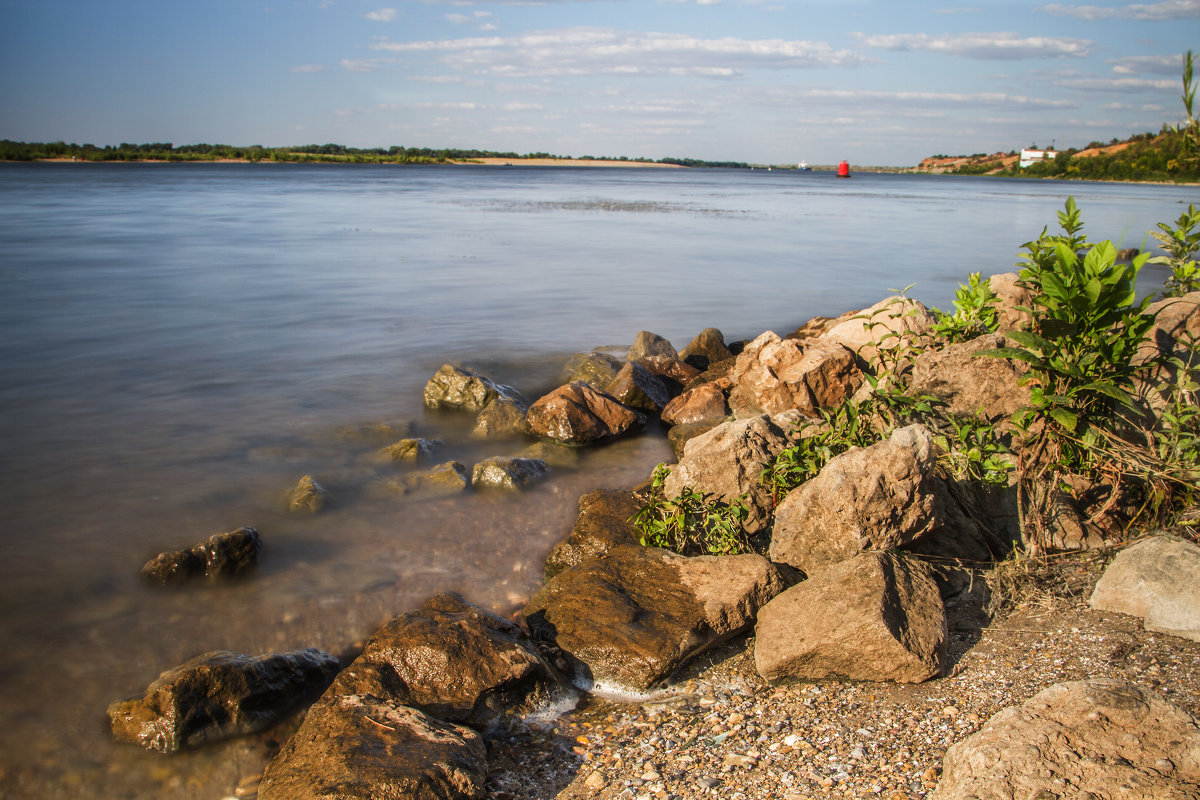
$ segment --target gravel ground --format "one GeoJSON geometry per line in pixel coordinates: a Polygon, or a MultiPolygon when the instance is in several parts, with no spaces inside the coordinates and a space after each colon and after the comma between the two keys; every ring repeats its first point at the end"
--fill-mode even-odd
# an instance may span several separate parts
{"type": "Polygon", "coordinates": [[[637,800],[859,798],[920,799],[937,785],[945,749],[974,732],[998,711],[1056,683],[1097,676],[1119,677],[1149,688],[1195,716],[1200,716],[1200,643],[1143,630],[1139,619],[1087,609],[1086,599],[1110,554],[1092,553],[1044,562],[1008,565],[993,573],[976,575],[977,582],[949,608],[952,668],[948,677],[916,685],[828,682],[771,687],[754,672],[752,639],[737,640],[702,658],[670,688],[650,697],[622,702],[591,697],[573,713],[550,724],[521,727],[489,742],[489,797],[495,800],[625,798],[637,800]],[[987,584],[993,585],[992,604],[1001,606],[990,623],[982,610],[988,599],[987,584]]]}

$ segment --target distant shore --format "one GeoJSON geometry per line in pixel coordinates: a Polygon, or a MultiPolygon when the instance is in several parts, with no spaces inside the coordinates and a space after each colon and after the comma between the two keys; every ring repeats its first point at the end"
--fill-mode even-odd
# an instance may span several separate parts
{"type": "Polygon", "coordinates": [[[506,166],[561,166],[584,167],[635,167],[681,169],[684,165],[654,162],[608,159],[540,158],[501,158],[487,157],[481,158],[451,161],[452,164],[506,166]]]}

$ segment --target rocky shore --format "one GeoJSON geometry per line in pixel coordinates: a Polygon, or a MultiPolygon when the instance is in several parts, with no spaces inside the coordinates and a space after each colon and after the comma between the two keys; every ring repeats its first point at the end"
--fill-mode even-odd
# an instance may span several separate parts
{"type": "MultiPolygon", "coordinates": [[[[581,497],[577,522],[546,558],[546,584],[513,619],[504,619],[456,594],[442,594],[391,621],[342,662],[316,649],[258,657],[210,652],[168,671],[140,697],[114,702],[108,713],[117,738],[167,752],[289,723],[294,708],[308,706],[302,721],[264,769],[238,786],[239,798],[591,798],[1026,797],[1200,797],[1200,609],[1194,591],[1200,556],[1189,527],[1138,534],[1121,527],[1119,487],[1053,485],[1055,511],[1035,543],[1026,532],[1015,481],[1002,477],[984,485],[956,468],[945,433],[919,422],[893,425],[885,404],[851,423],[870,437],[828,457],[812,475],[784,488],[767,480],[789,458],[904,376],[910,392],[990,429],[1003,428],[1031,400],[1020,359],[1004,358],[1007,333],[1029,325],[1029,301],[1015,275],[993,276],[997,330],[956,343],[939,336],[937,316],[913,300],[894,296],[864,311],[813,320],[793,333],[730,343],[711,328],[678,351],[662,337],[642,331],[626,353],[584,352],[567,364],[559,387],[535,400],[459,364],[442,366],[424,388],[425,406],[459,414],[477,436],[522,442],[520,450],[472,465],[436,461],[440,442],[404,435],[377,455],[407,466],[401,475],[367,490],[405,502],[472,491],[516,491],[552,476],[575,448],[599,446],[658,424],[668,425],[677,460],[637,487],[602,487],[581,497]],[[700,550],[674,519],[712,534],[700,550]],[[665,550],[654,536],[674,531],[680,546],[665,550]]],[[[162,584],[252,575],[261,537],[244,527],[151,560],[142,572],[162,584]]],[[[1161,306],[1145,346],[1169,355],[1200,330],[1199,292],[1161,306]]],[[[330,498],[306,475],[285,501],[295,513],[320,513],[330,498]]],[[[959,455],[984,464],[977,447],[959,455]]]]}

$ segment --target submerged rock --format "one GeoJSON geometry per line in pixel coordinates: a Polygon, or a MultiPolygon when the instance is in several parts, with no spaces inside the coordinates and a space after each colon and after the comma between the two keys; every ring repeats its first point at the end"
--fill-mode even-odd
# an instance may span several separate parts
{"type": "Polygon", "coordinates": [[[519,394],[513,388],[494,382],[489,378],[471,369],[458,365],[444,364],[427,383],[423,393],[425,407],[459,409],[472,412],[479,412],[491,401],[500,396],[519,398],[519,394]]]}
{"type": "Polygon", "coordinates": [[[324,651],[311,648],[299,651],[255,657],[224,651],[208,652],[161,674],[140,698],[112,703],[107,712],[115,739],[163,752],[173,752],[267,728],[322,692],[338,672],[338,660],[324,651]]]}
{"type": "Polygon", "coordinates": [[[539,459],[511,457],[493,457],[475,464],[472,473],[472,486],[478,488],[521,489],[546,475],[548,471],[546,463],[539,459]]]}
{"type": "Polygon", "coordinates": [[[489,402],[478,415],[472,435],[478,438],[500,438],[522,435],[525,431],[525,414],[529,405],[522,399],[504,396],[498,396],[489,402]]]}
{"type": "Polygon", "coordinates": [[[186,550],[165,552],[146,562],[141,569],[141,574],[148,579],[161,584],[175,583],[197,577],[223,578],[243,575],[257,566],[259,553],[262,546],[259,534],[254,528],[244,527],[216,535],[186,550]]]}
{"type": "Polygon", "coordinates": [[[567,384],[578,380],[582,380],[597,389],[602,390],[611,383],[623,366],[623,362],[619,359],[606,353],[595,351],[577,354],[570,359],[564,369],[559,383],[567,384]]]}
{"type": "Polygon", "coordinates": [[[399,496],[407,496],[411,495],[429,497],[459,494],[470,487],[470,476],[465,466],[458,461],[449,461],[426,470],[410,472],[395,479],[376,484],[373,488],[376,494],[399,496]]]}
{"type": "Polygon", "coordinates": [[[304,475],[288,496],[287,501],[288,510],[293,513],[314,514],[322,510],[330,503],[329,493],[309,475],[304,475]]]}
{"type": "Polygon", "coordinates": [[[438,448],[444,444],[439,440],[432,440],[424,438],[403,438],[379,451],[379,457],[384,460],[395,462],[420,462],[425,460],[438,448]]]}

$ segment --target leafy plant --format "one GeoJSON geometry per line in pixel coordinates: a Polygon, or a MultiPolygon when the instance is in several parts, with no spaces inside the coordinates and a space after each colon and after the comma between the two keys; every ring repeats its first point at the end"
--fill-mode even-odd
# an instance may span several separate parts
{"type": "Polygon", "coordinates": [[[955,311],[952,315],[934,309],[939,318],[934,329],[938,336],[950,343],[967,341],[984,334],[994,332],[998,326],[998,314],[995,304],[995,297],[990,286],[990,280],[981,278],[981,273],[969,273],[967,284],[961,284],[956,292],[955,311]]]}
{"type": "Polygon", "coordinates": [[[1015,468],[1010,449],[990,422],[978,418],[958,419],[947,414],[941,418],[940,432],[933,439],[943,452],[942,461],[956,478],[1000,486],[1008,485],[1010,472],[1015,468]]]}
{"type": "Polygon", "coordinates": [[[640,541],[643,546],[666,548],[685,555],[729,555],[752,552],[752,548],[743,526],[748,514],[745,496],[738,497],[733,503],[714,500],[711,496],[686,487],[675,498],[666,498],[663,493],[663,485],[671,470],[664,464],[659,464],[652,475],[649,500],[630,520],[640,533],[640,541]]]}
{"type": "Polygon", "coordinates": [[[832,458],[856,446],[868,446],[879,439],[869,423],[868,416],[858,404],[847,402],[832,410],[821,410],[821,420],[802,424],[796,433],[801,437],[798,443],[786,447],[760,475],[761,482],[771,490],[773,500],[776,504],[791,491],[817,475],[832,458]]]}
{"type": "Polygon", "coordinates": [[[1167,255],[1150,258],[1148,263],[1163,264],[1171,268],[1172,274],[1165,282],[1165,296],[1180,296],[1200,289],[1200,267],[1195,259],[1200,247],[1200,212],[1190,203],[1187,211],[1181,214],[1173,228],[1169,223],[1158,222],[1159,231],[1151,231],[1151,235],[1156,239],[1167,255]]]}

